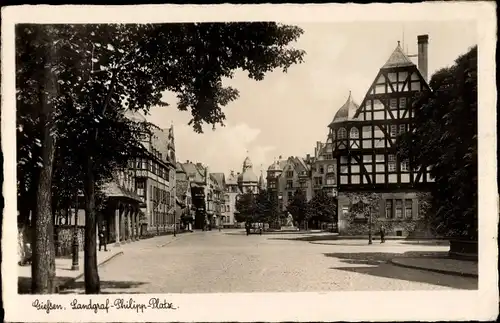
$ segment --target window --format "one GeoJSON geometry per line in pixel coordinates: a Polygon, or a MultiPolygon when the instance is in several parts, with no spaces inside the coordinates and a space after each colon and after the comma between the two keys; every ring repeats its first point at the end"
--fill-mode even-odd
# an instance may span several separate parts
{"type": "Polygon", "coordinates": [[[400,219],[401,218],[403,217],[403,201],[401,200],[396,200],[396,218],[400,219]]]}
{"type": "Polygon", "coordinates": [[[286,187],[288,189],[294,188],[293,187],[293,181],[291,180],[287,180],[286,187]]]}
{"type": "Polygon", "coordinates": [[[332,139],[334,142],[336,138],[335,134],[335,131],[331,131],[332,139]]]}
{"type": "Polygon", "coordinates": [[[409,161],[407,160],[405,160],[401,162],[401,171],[405,171],[405,172],[409,171],[409,161]]]}
{"type": "Polygon", "coordinates": [[[325,157],[326,160],[330,160],[333,159],[333,155],[331,154],[326,154],[325,157]]]}
{"type": "Polygon", "coordinates": [[[397,109],[397,103],[398,103],[397,99],[390,99],[390,108],[393,109],[397,109]]]}
{"type": "Polygon", "coordinates": [[[393,201],[391,200],[386,200],[385,217],[388,219],[392,218],[393,214],[393,201]]]}
{"type": "Polygon", "coordinates": [[[406,98],[403,97],[399,99],[399,108],[401,109],[405,109],[406,107],[406,98]]]}
{"type": "Polygon", "coordinates": [[[334,173],[334,166],[332,165],[328,165],[327,168],[327,173],[334,173]]]}
{"type": "Polygon", "coordinates": [[[145,196],[144,187],[144,183],[143,181],[139,181],[137,182],[136,183],[136,191],[139,196],[143,197],[145,196]]]}
{"type": "Polygon", "coordinates": [[[400,124],[399,127],[399,132],[400,134],[405,132],[406,130],[406,125],[404,124],[400,124]]]}
{"type": "Polygon", "coordinates": [[[351,128],[350,133],[350,138],[356,139],[359,138],[359,131],[358,129],[354,127],[355,128],[351,128]]]}
{"type": "Polygon", "coordinates": [[[315,186],[321,186],[322,184],[322,177],[316,177],[315,176],[314,181],[315,186]]]}
{"type": "Polygon", "coordinates": [[[293,170],[291,171],[287,171],[286,174],[287,177],[293,177],[293,170]]]}
{"type": "Polygon", "coordinates": [[[335,178],[332,176],[330,176],[326,178],[326,184],[329,185],[335,185],[335,178]]]}
{"type": "Polygon", "coordinates": [[[153,171],[152,160],[148,160],[148,169],[151,173],[153,171]]]}
{"type": "Polygon", "coordinates": [[[396,137],[397,135],[397,129],[398,131],[397,125],[391,125],[390,128],[390,136],[392,137],[396,137]]]}
{"type": "Polygon", "coordinates": [[[395,155],[388,155],[388,170],[389,172],[393,172],[396,171],[396,159],[395,155]]]}
{"type": "Polygon", "coordinates": [[[340,128],[338,131],[338,139],[345,139],[347,136],[347,130],[344,128],[340,128]]]}
{"type": "Polygon", "coordinates": [[[289,202],[292,198],[293,200],[293,192],[289,191],[288,191],[287,195],[289,202]]]}
{"type": "Polygon", "coordinates": [[[319,169],[320,174],[324,174],[324,167],[322,166],[320,166],[320,171],[319,169]]]}
{"type": "Polygon", "coordinates": [[[405,218],[410,219],[412,218],[412,200],[405,200],[405,218]]]}
{"type": "Polygon", "coordinates": [[[307,188],[307,182],[305,181],[301,181],[300,183],[300,187],[303,188],[307,188]]]}
{"type": "Polygon", "coordinates": [[[150,185],[150,191],[149,189],[150,193],[150,201],[153,201],[153,187],[154,186],[150,185]]]}

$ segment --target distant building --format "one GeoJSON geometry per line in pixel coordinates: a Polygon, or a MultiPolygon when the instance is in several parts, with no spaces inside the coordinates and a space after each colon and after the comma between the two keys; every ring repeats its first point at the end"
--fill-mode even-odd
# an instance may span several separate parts
{"type": "Polygon", "coordinates": [[[213,202],[214,206],[215,216],[212,220],[212,227],[223,227],[226,215],[225,199],[226,185],[225,173],[211,173],[210,175],[212,179],[213,183],[213,202]]]}
{"type": "Polygon", "coordinates": [[[225,216],[224,227],[232,227],[238,224],[235,220],[234,215],[236,211],[236,199],[238,195],[242,193],[238,185],[237,176],[240,174],[236,174],[231,170],[230,174],[227,178],[226,183],[226,188],[224,197],[226,213],[225,211],[225,216]]]}
{"type": "Polygon", "coordinates": [[[194,229],[205,229],[209,223],[211,215],[213,215],[212,195],[212,190],[210,187],[210,181],[208,167],[206,167],[200,163],[194,163],[188,160],[186,163],[182,163],[182,166],[190,181],[193,206],[195,211],[194,229]]]}
{"type": "Polygon", "coordinates": [[[358,214],[350,214],[351,206],[361,200],[369,204],[372,216],[378,222],[376,229],[383,224],[388,235],[405,236],[416,233],[423,215],[419,204],[427,200],[433,180],[426,168],[419,169],[410,164],[408,160],[402,160],[397,156],[396,138],[399,133],[412,131],[412,121],[414,114],[412,106],[414,96],[418,91],[430,91],[427,81],[427,53],[428,35],[418,36],[418,68],[408,57],[399,44],[379,71],[367,93],[359,105],[355,103],[350,95],[329,126],[329,138],[332,144],[332,153],[337,170],[336,179],[338,194],[339,230],[340,234],[351,235],[367,234],[367,219],[358,214]]]}
{"type": "Polygon", "coordinates": [[[242,172],[238,176],[237,180],[240,190],[244,193],[251,192],[257,195],[259,187],[259,182],[257,176],[253,170],[253,165],[249,157],[246,157],[243,163],[242,172]]]}
{"type": "Polygon", "coordinates": [[[284,160],[277,160],[267,169],[267,185],[268,189],[276,193],[278,197],[281,211],[285,211],[288,204],[292,200],[294,195],[297,190],[302,190],[305,194],[308,201],[312,198],[313,191],[313,187],[311,179],[311,161],[310,157],[306,158],[291,156],[284,160]]]}
{"type": "Polygon", "coordinates": [[[176,195],[177,213],[179,217],[180,222],[186,230],[192,230],[194,223],[194,217],[195,211],[192,200],[191,189],[191,181],[183,167],[181,163],[177,162],[176,165],[176,195]]]}
{"type": "Polygon", "coordinates": [[[314,156],[311,160],[311,171],[313,192],[313,196],[322,190],[327,192],[330,195],[336,196],[336,175],[337,171],[336,167],[337,165],[332,153],[331,138],[327,138],[326,144],[318,141],[316,144],[314,156]]]}

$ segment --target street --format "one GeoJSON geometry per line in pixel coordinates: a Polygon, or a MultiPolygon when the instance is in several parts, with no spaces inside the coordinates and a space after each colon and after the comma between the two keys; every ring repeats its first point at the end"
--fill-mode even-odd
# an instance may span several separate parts
{"type": "MultiPolygon", "coordinates": [[[[157,237],[129,244],[122,255],[99,267],[102,293],[202,293],[235,292],[280,292],[412,290],[477,289],[477,279],[449,275],[400,267],[387,263],[391,259],[398,256],[412,255],[420,253],[445,252],[449,247],[415,242],[387,241],[384,245],[375,240],[373,246],[362,240],[322,240],[322,234],[270,234],[246,236],[242,230],[225,230],[179,234],[176,239],[169,236],[157,237]]],[[[83,293],[83,277],[62,293],[83,293]]]]}

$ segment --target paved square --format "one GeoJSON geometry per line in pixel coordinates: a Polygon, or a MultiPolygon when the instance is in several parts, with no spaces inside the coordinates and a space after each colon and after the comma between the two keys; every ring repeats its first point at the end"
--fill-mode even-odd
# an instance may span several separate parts
{"type": "MultiPolygon", "coordinates": [[[[215,231],[180,234],[174,239],[168,236],[154,238],[130,244],[124,250],[124,255],[117,257],[103,266],[99,270],[103,293],[198,293],[239,292],[292,292],[333,291],[430,290],[459,289],[477,289],[477,279],[448,275],[421,270],[400,267],[387,263],[391,259],[398,256],[413,256],[417,253],[445,252],[449,248],[445,246],[389,241],[381,245],[376,240],[372,246],[361,240],[321,240],[321,234],[308,235],[292,234],[270,234],[246,236],[242,230],[226,230],[221,232],[215,231]],[[304,241],[309,237],[317,241],[304,241]]],[[[65,293],[83,292],[83,279],[76,281],[65,293]]]]}

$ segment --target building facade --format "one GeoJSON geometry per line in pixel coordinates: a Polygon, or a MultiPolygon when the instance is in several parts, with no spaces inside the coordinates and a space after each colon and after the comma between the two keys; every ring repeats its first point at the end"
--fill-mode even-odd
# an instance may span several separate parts
{"type": "Polygon", "coordinates": [[[242,193],[238,185],[237,176],[238,178],[239,172],[237,175],[232,169],[226,181],[226,188],[224,196],[225,208],[225,215],[226,215],[224,223],[224,227],[231,227],[238,226],[234,215],[236,211],[236,199],[238,195],[242,193]]]}
{"type": "Polygon", "coordinates": [[[426,82],[427,72],[427,51],[428,35],[418,36],[419,56],[419,68],[414,64],[404,52],[399,43],[387,61],[380,69],[360,104],[356,104],[350,94],[345,104],[338,111],[329,127],[329,135],[332,145],[332,154],[336,170],[336,182],[338,193],[338,203],[339,233],[345,235],[366,235],[370,226],[376,230],[383,225],[388,235],[405,236],[413,234],[419,229],[433,180],[426,168],[418,169],[409,164],[408,160],[402,160],[397,156],[396,138],[400,133],[412,131],[412,120],[414,113],[412,106],[413,97],[417,92],[431,90],[426,82]],[[362,214],[351,211],[352,205],[362,202],[370,209],[371,217],[367,218],[362,214]]]}
{"type": "MultiPolygon", "coordinates": [[[[137,194],[144,200],[141,204],[141,211],[144,216],[141,220],[141,227],[143,234],[158,234],[173,231],[175,222],[175,187],[176,173],[174,136],[173,131],[173,125],[167,129],[155,128],[149,131],[145,131],[142,135],[141,141],[143,148],[142,154],[134,159],[130,166],[135,171],[135,185],[137,194]]],[[[146,122],[146,118],[138,112],[127,112],[127,117],[136,122],[146,122]]]]}
{"type": "Polygon", "coordinates": [[[182,167],[186,173],[191,185],[191,192],[193,207],[195,211],[194,222],[194,229],[206,229],[209,223],[211,215],[213,215],[213,205],[212,190],[210,187],[210,178],[208,170],[209,168],[200,163],[194,163],[188,160],[186,163],[182,163],[182,167]]]}
{"type": "Polygon", "coordinates": [[[226,184],[225,173],[211,173],[210,175],[212,179],[213,191],[214,217],[212,220],[212,226],[222,228],[224,225],[226,214],[225,200],[226,184]]]}
{"type": "Polygon", "coordinates": [[[177,162],[176,165],[176,194],[177,214],[179,217],[181,228],[179,229],[189,230],[189,231],[193,229],[195,211],[192,200],[191,187],[191,181],[183,167],[181,163],[177,162]]]}
{"type": "Polygon", "coordinates": [[[337,165],[332,153],[332,147],[331,138],[327,138],[326,142],[324,143],[318,141],[316,144],[314,156],[311,160],[311,179],[313,192],[312,193],[313,196],[322,190],[326,191],[329,194],[336,196],[336,175],[337,171],[336,167],[337,165]]]}

